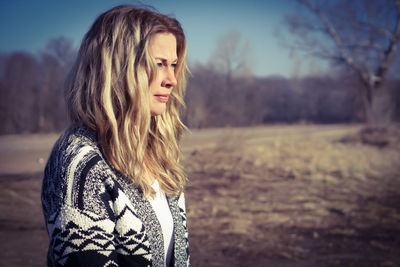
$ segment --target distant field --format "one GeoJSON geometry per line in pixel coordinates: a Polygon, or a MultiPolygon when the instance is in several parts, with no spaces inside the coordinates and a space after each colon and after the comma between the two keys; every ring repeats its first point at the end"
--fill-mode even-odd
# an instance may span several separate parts
{"type": "MultiPolygon", "coordinates": [[[[193,266],[400,266],[400,148],[390,144],[381,148],[356,142],[344,143],[339,141],[342,137],[357,133],[362,126],[337,125],[321,126],[312,125],[278,126],[195,130],[183,138],[184,164],[190,179],[186,194],[192,260],[193,266]]],[[[42,217],[40,202],[41,172],[57,134],[41,135],[0,136],[0,266],[44,266],[46,249],[48,240],[42,217]]]]}

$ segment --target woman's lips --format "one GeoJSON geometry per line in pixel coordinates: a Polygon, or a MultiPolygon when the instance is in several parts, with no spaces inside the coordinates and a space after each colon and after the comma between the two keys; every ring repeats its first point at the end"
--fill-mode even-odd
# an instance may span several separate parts
{"type": "Polygon", "coordinates": [[[158,101],[164,103],[168,102],[169,95],[167,94],[157,94],[155,95],[154,95],[158,101]]]}

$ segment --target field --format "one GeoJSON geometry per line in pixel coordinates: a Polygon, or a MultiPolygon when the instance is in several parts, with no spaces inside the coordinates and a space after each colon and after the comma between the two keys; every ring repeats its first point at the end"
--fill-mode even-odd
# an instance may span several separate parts
{"type": "MultiPolygon", "coordinates": [[[[400,266],[400,149],[398,132],[391,136],[385,136],[377,142],[362,143],[355,135],[362,127],[358,125],[334,125],[328,126],[298,125],[196,130],[183,138],[184,165],[190,178],[186,193],[191,257],[193,266],[400,266]]],[[[48,153],[58,135],[45,135],[0,136],[0,266],[44,266],[48,237],[44,226],[40,202],[41,175],[48,153]]]]}

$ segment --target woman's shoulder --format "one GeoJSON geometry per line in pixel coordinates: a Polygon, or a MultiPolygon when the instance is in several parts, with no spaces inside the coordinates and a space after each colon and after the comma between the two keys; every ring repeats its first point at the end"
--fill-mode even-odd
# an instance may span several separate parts
{"type": "Polygon", "coordinates": [[[99,149],[96,132],[89,128],[82,126],[73,125],[66,129],[65,131],[59,138],[56,142],[53,148],[52,154],[55,153],[60,153],[71,156],[74,156],[79,153],[82,149],[87,150],[89,149],[94,152],[99,149]]]}
{"type": "Polygon", "coordinates": [[[56,142],[49,157],[44,173],[42,189],[42,199],[45,206],[48,205],[48,212],[51,213],[59,206],[65,204],[85,208],[83,200],[89,195],[96,201],[95,195],[100,192],[104,192],[107,186],[106,181],[111,181],[110,177],[114,175],[113,171],[106,162],[97,141],[95,132],[85,127],[72,126],[65,131],[56,142]]]}
{"type": "Polygon", "coordinates": [[[96,154],[101,155],[100,147],[98,143],[97,138],[95,131],[83,126],[78,126],[74,125],[66,129],[64,133],[60,136],[54,145],[48,160],[48,163],[50,163],[54,160],[59,164],[67,165],[71,164],[75,160],[80,158],[88,154],[96,154]]]}
{"type": "Polygon", "coordinates": [[[58,139],[54,145],[47,162],[45,170],[45,176],[48,175],[65,176],[67,172],[75,170],[78,166],[84,167],[88,165],[93,165],[93,160],[95,157],[98,161],[102,159],[102,155],[100,147],[98,144],[95,132],[89,128],[72,125],[58,139]]]}

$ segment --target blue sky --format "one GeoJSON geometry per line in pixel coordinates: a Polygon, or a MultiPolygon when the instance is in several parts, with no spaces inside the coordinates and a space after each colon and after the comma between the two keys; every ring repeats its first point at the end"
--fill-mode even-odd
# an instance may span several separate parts
{"type": "MultiPolygon", "coordinates": [[[[223,0],[219,1],[203,0],[199,1],[181,0],[169,0],[145,1],[140,2],[157,8],[161,13],[172,14],[180,21],[185,31],[188,42],[188,58],[190,64],[208,62],[219,36],[232,30],[240,31],[244,41],[250,42],[251,52],[250,61],[252,65],[253,73],[258,76],[280,75],[290,77],[294,70],[294,62],[300,62],[290,56],[290,52],[284,48],[276,35],[276,31],[284,31],[282,24],[285,15],[292,12],[296,6],[289,0],[259,0],[237,1],[223,0]]],[[[60,36],[64,36],[73,40],[76,47],[78,47],[83,36],[100,13],[114,6],[122,4],[138,4],[140,1],[100,0],[90,0],[86,1],[76,0],[0,0],[0,51],[7,52],[22,50],[37,52],[44,48],[49,39],[60,36]]],[[[302,63],[302,73],[307,72],[309,63],[302,63]]]]}

